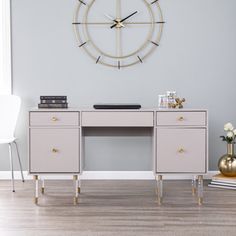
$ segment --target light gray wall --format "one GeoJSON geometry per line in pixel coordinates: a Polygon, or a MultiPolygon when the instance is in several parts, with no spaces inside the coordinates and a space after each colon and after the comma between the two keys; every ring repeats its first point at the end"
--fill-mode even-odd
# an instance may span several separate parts
{"type": "MultiPolygon", "coordinates": [[[[21,96],[23,100],[23,105],[16,133],[19,138],[20,150],[26,170],[27,156],[27,110],[38,103],[40,94],[58,94],[67,95],[71,106],[90,106],[97,102],[139,102],[144,107],[157,107],[158,95],[168,90],[174,89],[187,99],[187,107],[209,109],[209,116],[210,132],[209,136],[210,152],[209,170],[216,170],[218,157],[225,152],[225,144],[220,141],[219,137],[223,132],[222,126],[226,121],[231,121],[236,125],[235,93],[236,77],[236,29],[235,25],[236,17],[236,0],[230,0],[167,0],[160,1],[166,23],[161,43],[157,51],[143,64],[120,70],[113,69],[97,65],[77,46],[71,24],[76,0],[12,0],[12,27],[13,79],[14,93],[21,96]]],[[[93,132],[87,130],[86,160],[86,170],[151,170],[152,163],[150,150],[151,142],[149,130],[135,131],[133,135],[132,131],[110,137],[111,132],[107,131],[101,135],[100,131],[93,132]],[[141,132],[142,137],[135,136],[136,132],[141,132]]],[[[8,170],[8,160],[1,155],[0,164],[2,170],[8,170]]],[[[7,147],[1,147],[1,153],[7,156],[7,147]]]]}

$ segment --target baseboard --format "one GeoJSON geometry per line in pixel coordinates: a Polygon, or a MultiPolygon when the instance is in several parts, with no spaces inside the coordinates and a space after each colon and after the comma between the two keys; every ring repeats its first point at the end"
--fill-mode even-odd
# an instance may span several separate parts
{"type": "MultiPolygon", "coordinates": [[[[88,180],[153,180],[154,176],[152,171],[84,171],[82,175],[81,174],[81,179],[88,180]]],[[[164,179],[171,179],[176,180],[187,179],[191,179],[192,175],[187,174],[181,175],[177,174],[167,175],[164,175],[164,179]]],[[[42,176],[46,179],[71,179],[71,175],[44,175],[42,176]]],[[[0,180],[7,180],[11,179],[11,172],[9,171],[0,171],[0,180]]],[[[208,172],[205,176],[204,174],[204,179],[211,179],[213,175],[217,174],[219,172],[217,171],[208,171],[208,172]]],[[[14,172],[15,179],[21,179],[21,175],[19,170],[14,172]]],[[[28,171],[24,171],[24,176],[26,180],[28,179],[32,179],[32,176],[28,175],[28,171]]]]}

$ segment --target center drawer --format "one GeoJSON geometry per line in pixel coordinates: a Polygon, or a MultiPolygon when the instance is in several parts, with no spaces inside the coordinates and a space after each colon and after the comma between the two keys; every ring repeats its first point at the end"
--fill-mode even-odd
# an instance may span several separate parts
{"type": "Polygon", "coordinates": [[[79,126],[79,112],[30,112],[30,126],[79,126]]]}
{"type": "Polygon", "coordinates": [[[153,121],[154,119],[154,114],[153,112],[145,111],[124,111],[126,112],[118,111],[111,111],[107,112],[105,111],[97,112],[99,111],[92,112],[87,111],[89,112],[82,112],[82,126],[87,127],[100,127],[98,126],[107,127],[153,127],[154,123],[153,121]]]}

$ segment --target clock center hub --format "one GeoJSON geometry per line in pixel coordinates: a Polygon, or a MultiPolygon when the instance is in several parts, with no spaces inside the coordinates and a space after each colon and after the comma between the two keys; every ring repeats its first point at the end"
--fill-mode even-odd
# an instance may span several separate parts
{"type": "Polygon", "coordinates": [[[116,26],[114,27],[119,28],[125,27],[123,23],[122,23],[120,19],[116,19],[115,21],[117,22],[116,26]]]}

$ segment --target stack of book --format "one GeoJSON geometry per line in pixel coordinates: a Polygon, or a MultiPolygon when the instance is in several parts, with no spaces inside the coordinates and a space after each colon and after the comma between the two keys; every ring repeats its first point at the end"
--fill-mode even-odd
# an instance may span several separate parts
{"type": "Polygon", "coordinates": [[[40,103],[38,104],[38,108],[68,108],[67,97],[68,96],[40,96],[40,103]]]}
{"type": "Polygon", "coordinates": [[[227,189],[231,189],[236,190],[236,177],[228,177],[221,174],[218,174],[212,177],[212,181],[207,185],[210,187],[220,188],[227,189]]]}

